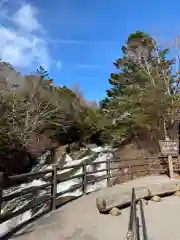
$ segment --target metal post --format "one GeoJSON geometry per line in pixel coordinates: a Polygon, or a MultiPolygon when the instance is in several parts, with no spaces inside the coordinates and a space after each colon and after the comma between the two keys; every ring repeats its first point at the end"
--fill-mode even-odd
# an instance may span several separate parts
{"type": "Polygon", "coordinates": [[[139,223],[139,219],[140,218],[136,217],[136,230],[137,240],[140,240],[140,234],[139,227],[140,227],[139,223]]]}
{"type": "Polygon", "coordinates": [[[132,196],[131,200],[130,215],[129,221],[128,232],[129,232],[133,231],[133,227],[134,215],[134,206],[135,194],[135,190],[136,189],[132,188],[132,196]]]}
{"type": "Polygon", "coordinates": [[[133,189],[134,193],[134,201],[133,202],[134,208],[133,223],[133,229],[134,235],[136,240],[140,240],[139,227],[139,220],[137,216],[136,201],[135,189],[133,189]]]}

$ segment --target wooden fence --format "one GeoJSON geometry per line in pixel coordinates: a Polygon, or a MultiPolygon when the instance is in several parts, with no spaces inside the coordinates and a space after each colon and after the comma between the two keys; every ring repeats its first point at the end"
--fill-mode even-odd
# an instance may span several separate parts
{"type": "MultiPolygon", "coordinates": [[[[63,195],[78,189],[82,188],[83,195],[87,194],[87,185],[99,181],[106,179],[107,181],[107,186],[109,187],[113,185],[113,179],[122,178],[122,181],[131,180],[137,177],[136,170],[142,168],[143,176],[148,175],[154,173],[164,173],[165,171],[163,168],[159,169],[160,160],[155,159],[146,159],[148,160],[140,164],[137,158],[132,161],[128,160],[118,161],[109,158],[105,161],[89,163],[82,163],[75,165],[65,166],[61,168],[57,165],[53,165],[52,169],[30,173],[23,174],[11,176],[7,176],[0,172],[0,224],[9,220],[17,216],[22,214],[27,211],[32,209],[41,204],[46,204],[46,208],[40,213],[31,218],[30,221],[34,220],[50,211],[54,210],[59,207],[63,202],[59,200],[63,195]],[[37,198],[32,204],[28,204],[21,208],[14,211],[8,211],[4,213],[1,210],[4,203],[20,197],[25,197],[30,194],[43,190],[48,189],[47,194],[37,198]],[[8,195],[4,195],[4,187],[7,182],[11,182],[22,181],[26,182],[35,179],[43,178],[48,175],[48,180],[45,184],[38,186],[30,188],[24,189],[18,192],[11,193],[8,195]],[[82,179],[81,183],[75,185],[68,189],[61,192],[57,193],[57,184],[63,182],[74,179],[82,179]],[[76,169],[78,168],[83,168],[82,173],[63,179],[59,179],[58,171],[68,169],[76,169]],[[103,169],[98,170],[96,169],[92,172],[87,172],[87,166],[90,165],[95,166],[98,164],[104,164],[107,166],[103,169]],[[88,180],[88,176],[100,172],[105,172],[105,175],[94,179],[88,180]],[[126,180],[123,180],[123,176],[128,176],[126,180]],[[153,166],[157,166],[154,169],[153,166]]],[[[28,220],[22,224],[23,226],[29,222],[28,220]]]]}

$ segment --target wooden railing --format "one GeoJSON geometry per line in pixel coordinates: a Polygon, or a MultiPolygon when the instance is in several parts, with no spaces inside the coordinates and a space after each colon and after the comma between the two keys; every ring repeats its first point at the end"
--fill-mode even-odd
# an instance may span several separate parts
{"type": "Polygon", "coordinates": [[[45,209],[39,213],[35,215],[29,220],[23,223],[22,227],[29,222],[34,220],[50,211],[54,210],[62,205],[62,196],[67,193],[82,188],[82,195],[87,194],[87,186],[92,183],[106,179],[107,181],[107,185],[109,188],[112,184],[112,179],[119,177],[123,177],[123,175],[128,175],[128,180],[132,180],[134,177],[134,168],[143,167],[144,171],[144,175],[148,175],[153,173],[153,169],[149,162],[146,166],[145,163],[139,164],[132,164],[132,158],[130,162],[126,160],[122,162],[115,160],[107,158],[107,160],[105,161],[94,162],[90,164],[85,162],[75,165],[65,166],[61,168],[57,165],[53,165],[52,169],[30,173],[23,174],[11,176],[8,176],[3,173],[0,173],[0,224],[20,215],[27,211],[32,209],[42,204],[46,205],[45,209]],[[2,212],[2,206],[6,203],[16,198],[23,197],[25,198],[29,194],[33,194],[40,190],[44,190],[47,189],[47,194],[43,195],[42,197],[38,197],[33,200],[32,203],[26,204],[25,206],[14,211],[10,211],[2,212]],[[5,186],[8,182],[13,183],[17,181],[27,182],[34,179],[41,179],[39,178],[46,179],[47,183],[39,186],[23,189],[20,191],[4,195],[5,186]],[[70,180],[75,179],[80,177],[82,180],[81,182],[70,188],[61,192],[57,193],[57,184],[70,180]],[[67,178],[61,178],[61,174],[58,174],[58,171],[68,169],[77,169],[82,168],[83,170],[81,174],[71,176],[67,178]],[[94,166],[98,164],[106,164],[105,169],[95,170],[92,172],[87,172],[87,166],[92,165],[94,166]],[[105,175],[88,181],[88,176],[100,172],[105,172],[105,175]],[[117,173],[113,173],[113,170],[118,170],[117,173]],[[122,171],[126,169],[126,174],[122,171]],[[115,166],[111,166],[113,162],[115,166]],[[148,168],[151,166],[151,169],[148,168]]]}

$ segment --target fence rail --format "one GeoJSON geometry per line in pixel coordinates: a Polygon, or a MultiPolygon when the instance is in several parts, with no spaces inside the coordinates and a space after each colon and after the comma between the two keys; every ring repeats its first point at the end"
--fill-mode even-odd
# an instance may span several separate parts
{"type": "MultiPolygon", "coordinates": [[[[130,180],[134,179],[137,175],[136,170],[138,167],[142,167],[142,174],[147,175],[158,171],[163,173],[165,169],[151,168],[161,163],[158,161],[154,161],[158,159],[156,158],[148,159],[149,162],[138,163],[132,164],[139,158],[137,158],[132,162],[132,160],[117,161],[116,159],[109,159],[108,157],[107,161],[103,161],[91,163],[85,162],[75,165],[60,167],[56,165],[53,165],[52,169],[30,173],[17,175],[13,176],[8,176],[3,173],[0,173],[0,224],[22,214],[27,211],[39,205],[43,204],[47,204],[47,206],[44,210],[44,213],[54,210],[62,204],[59,204],[59,199],[65,194],[72,191],[82,188],[82,195],[87,194],[87,188],[88,184],[107,179],[107,185],[109,188],[112,184],[112,180],[120,177],[127,176],[126,180],[130,180]],[[3,202],[7,202],[19,197],[25,196],[31,193],[34,193],[43,189],[49,189],[49,193],[44,196],[37,198],[33,204],[29,204],[15,211],[7,212],[4,213],[1,211],[3,202]],[[47,178],[48,173],[48,182],[42,185],[30,188],[24,189],[21,191],[12,193],[4,196],[3,192],[8,181],[12,182],[15,181],[27,181],[39,178],[41,177],[45,179],[47,178]],[[57,193],[57,184],[63,182],[77,178],[81,178],[82,182],[75,185],[66,190],[57,193]],[[61,179],[57,171],[68,169],[74,169],[76,168],[81,168],[84,170],[80,174],[61,179]],[[104,169],[95,170],[92,172],[87,172],[87,166],[91,165],[95,166],[102,163],[107,165],[104,169]],[[100,172],[105,172],[104,175],[94,179],[88,179],[88,177],[100,172]],[[117,166],[112,166],[111,167],[112,163],[117,164],[117,166]],[[118,172],[112,172],[116,170],[118,172]]],[[[38,215],[42,215],[42,211],[41,213],[38,215]]]]}

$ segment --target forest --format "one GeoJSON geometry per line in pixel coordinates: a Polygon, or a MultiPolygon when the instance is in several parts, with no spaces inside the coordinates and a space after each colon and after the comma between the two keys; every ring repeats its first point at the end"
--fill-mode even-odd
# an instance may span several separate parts
{"type": "Polygon", "coordinates": [[[170,51],[171,49],[160,47],[154,38],[144,32],[136,31],[128,36],[127,40],[122,47],[121,57],[115,60],[114,64],[116,71],[110,74],[109,82],[110,86],[107,90],[107,96],[97,104],[86,100],[81,91],[79,86],[75,86],[70,89],[65,86],[61,87],[56,86],[46,70],[41,65],[34,74],[24,75],[16,71],[11,64],[3,61],[0,62],[0,132],[1,136],[0,141],[0,170],[15,173],[24,171],[28,171],[27,165],[29,167],[37,157],[47,150],[52,150],[58,146],[68,145],[70,149],[74,147],[79,148],[93,143],[99,145],[110,144],[108,145],[116,146],[125,140],[133,137],[148,136],[156,142],[161,139],[177,139],[178,135],[179,117],[180,97],[179,93],[180,87],[180,57],[177,50],[176,58],[171,57],[170,51]]]}

